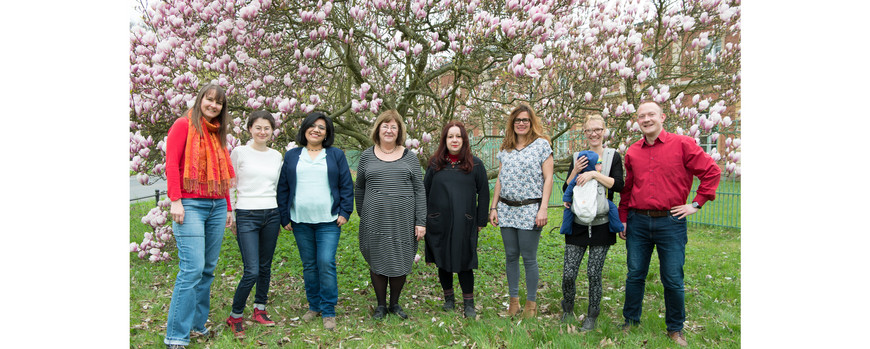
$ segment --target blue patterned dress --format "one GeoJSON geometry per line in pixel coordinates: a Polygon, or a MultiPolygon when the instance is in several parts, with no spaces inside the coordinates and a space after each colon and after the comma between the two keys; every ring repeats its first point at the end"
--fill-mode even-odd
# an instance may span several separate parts
{"type": "MultiPolygon", "coordinates": [[[[542,138],[538,138],[522,150],[500,151],[497,156],[501,164],[499,175],[499,181],[501,186],[500,197],[510,200],[517,201],[529,199],[542,198],[544,181],[542,169],[543,162],[552,154],[552,149],[548,141],[542,138]]],[[[525,230],[540,230],[540,227],[535,228],[535,219],[540,205],[534,204],[515,207],[499,202],[497,207],[499,227],[510,227],[525,230]]],[[[543,198],[541,204],[547,205],[549,198],[543,198]]]]}

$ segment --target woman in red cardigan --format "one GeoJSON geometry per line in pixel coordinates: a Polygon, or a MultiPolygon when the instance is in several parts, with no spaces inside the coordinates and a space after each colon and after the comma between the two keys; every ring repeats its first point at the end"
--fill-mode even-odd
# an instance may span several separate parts
{"type": "Polygon", "coordinates": [[[227,127],[230,121],[227,111],[225,91],[217,84],[208,84],[199,91],[194,106],[170,128],[166,146],[166,171],[168,194],[171,201],[170,214],[173,220],[173,230],[178,250],[179,268],[170,304],[164,342],[168,348],[182,348],[190,343],[191,330],[195,336],[208,334],[208,329],[204,327],[208,317],[210,302],[210,287],[212,283],[225,228],[231,226],[233,219],[229,202],[229,189],[235,176],[226,144],[227,127]]]}

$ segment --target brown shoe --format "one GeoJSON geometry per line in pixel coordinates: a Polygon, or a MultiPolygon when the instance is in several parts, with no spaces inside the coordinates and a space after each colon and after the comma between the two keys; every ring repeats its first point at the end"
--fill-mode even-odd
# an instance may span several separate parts
{"type": "Polygon", "coordinates": [[[526,301],[525,307],[522,314],[522,318],[528,319],[529,318],[534,318],[536,315],[536,302],[534,301],[526,301]]]}
{"type": "Polygon", "coordinates": [[[334,330],[336,326],[336,322],[335,317],[323,317],[323,325],[326,330],[334,330]]]}
{"type": "Polygon", "coordinates": [[[508,316],[514,317],[519,311],[520,310],[518,297],[510,297],[509,303],[508,316]]]}
{"type": "Polygon", "coordinates": [[[321,314],[320,312],[316,312],[312,311],[310,309],[302,316],[302,320],[307,322],[312,320],[316,317],[320,316],[321,314]]]}
{"type": "Polygon", "coordinates": [[[669,331],[668,333],[668,337],[672,340],[678,345],[683,347],[687,346],[687,342],[684,335],[681,331],[675,331],[673,332],[669,331]]]}

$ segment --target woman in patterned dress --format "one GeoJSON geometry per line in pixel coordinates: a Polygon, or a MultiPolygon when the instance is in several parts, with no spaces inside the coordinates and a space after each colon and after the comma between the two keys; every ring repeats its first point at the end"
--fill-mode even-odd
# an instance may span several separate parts
{"type": "Polygon", "coordinates": [[[408,318],[398,303],[398,299],[412,266],[416,254],[418,241],[424,237],[426,222],[426,200],[421,167],[416,155],[402,146],[405,136],[405,126],[400,115],[394,110],[388,110],[379,115],[370,134],[374,145],[361,153],[357,171],[357,179],[355,191],[356,205],[360,217],[359,234],[359,244],[361,253],[370,266],[370,275],[378,304],[373,315],[373,319],[381,319],[389,312],[404,319],[408,318]],[[386,297],[388,283],[390,287],[390,302],[387,308],[386,297]]]}
{"type": "Polygon", "coordinates": [[[512,111],[507,121],[504,140],[497,156],[500,162],[499,174],[494,189],[493,201],[490,205],[489,219],[492,224],[500,227],[505,249],[506,267],[510,298],[508,316],[515,316],[519,311],[519,256],[523,258],[527,291],[525,307],[522,314],[524,318],[534,317],[536,313],[536,296],[538,281],[537,251],[542,228],[547,222],[547,207],[553,184],[553,158],[549,138],[544,134],[540,120],[528,105],[522,104],[512,111]]]}
{"type": "MultiPolygon", "coordinates": [[[[565,235],[566,247],[564,261],[562,282],[563,298],[561,303],[563,312],[562,321],[567,322],[574,318],[573,312],[576,290],[575,284],[579,266],[588,247],[589,253],[587,268],[589,302],[586,315],[580,331],[588,331],[594,329],[596,320],[600,312],[600,303],[602,296],[602,274],[604,262],[610,246],[616,243],[616,234],[611,232],[609,228],[608,215],[604,214],[595,218],[589,226],[573,222],[571,229],[573,234],[565,235]]],[[[608,200],[613,200],[614,193],[622,190],[624,183],[621,156],[614,152],[608,176],[598,171],[588,171],[580,174],[580,170],[586,168],[588,164],[586,156],[582,156],[570,165],[563,190],[567,189],[567,182],[579,174],[577,182],[580,185],[594,179],[607,189],[608,200]]],[[[597,153],[601,160],[605,154],[603,141],[606,130],[604,119],[599,115],[590,115],[583,127],[589,149],[597,153]]],[[[570,208],[570,203],[565,203],[566,208],[570,208]]]]}

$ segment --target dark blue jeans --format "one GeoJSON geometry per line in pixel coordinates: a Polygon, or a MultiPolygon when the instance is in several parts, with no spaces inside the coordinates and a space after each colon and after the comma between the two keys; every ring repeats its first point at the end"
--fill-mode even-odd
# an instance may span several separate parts
{"type": "Polygon", "coordinates": [[[273,209],[249,210],[236,209],[237,240],[244,266],[243,276],[238,285],[233,299],[232,312],[236,314],[242,314],[248,297],[252,289],[256,283],[255,304],[266,304],[271,276],[271,266],[280,228],[280,216],[277,208],[273,209]]]}
{"type": "Polygon", "coordinates": [[[666,311],[665,320],[668,331],[681,331],[686,317],[685,307],[684,278],[685,247],[687,243],[687,228],[685,218],[681,219],[671,216],[653,218],[630,211],[628,215],[626,237],[627,263],[628,270],[626,280],[626,287],[623,314],[626,322],[636,323],[640,321],[645,287],[645,280],[648,273],[652,251],[656,248],[659,259],[661,279],[664,289],[664,298],[666,311]]]}
{"type": "Polygon", "coordinates": [[[322,317],[334,317],[338,295],[336,267],[335,258],[341,231],[335,221],[311,224],[291,222],[296,242],[303,265],[303,276],[307,299],[309,303],[309,310],[316,312],[321,312],[322,317]]]}

